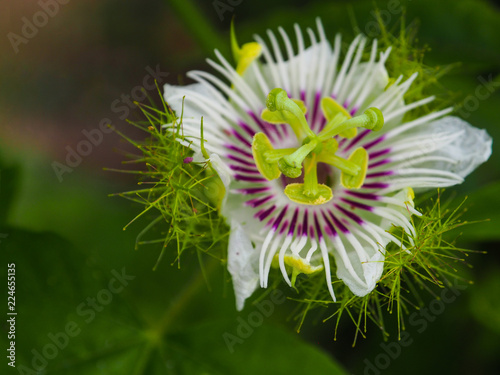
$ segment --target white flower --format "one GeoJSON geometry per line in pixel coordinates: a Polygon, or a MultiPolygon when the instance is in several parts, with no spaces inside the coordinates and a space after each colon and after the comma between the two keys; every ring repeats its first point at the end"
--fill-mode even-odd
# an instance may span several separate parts
{"type": "Polygon", "coordinates": [[[278,29],[287,54],[283,56],[278,40],[272,31],[267,32],[272,49],[257,35],[256,41],[239,48],[233,38],[233,50],[239,65],[235,68],[216,50],[218,61],[207,61],[223,78],[201,71],[190,71],[187,76],[198,83],[182,87],[165,85],[165,99],[180,116],[184,96],[183,131],[193,141],[192,148],[200,152],[200,118],[204,118],[204,145],[226,187],[226,196],[221,211],[231,225],[228,255],[228,267],[233,279],[238,309],[242,309],[245,301],[258,286],[267,287],[271,265],[279,266],[286,282],[292,286],[298,273],[324,272],[331,296],[335,300],[330,269],[330,254],[334,259],[338,277],[359,297],[373,290],[383,271],[385,246],[392,241],[400,243],[388,230],[393,225],[401,227],[409,234],[415,233],[410,220],[410,214],[419,214],[413,207],[413,189],[417,190],[455,185],[490,156],[492,141],[485,131],[474,128],[460,118],[448,116],[452,108],[431,113],[406,123],[401,122],[406,112],[432,102],[433,97],[406,104],[403,97],[416,77],[416,73],[404,81],[400,76],[390,86],[385,64],[391,49],[377,54],[377,40],[373,41],[369,61],[363,61],[362,56],[367,39],[360,35],[355,38],[344,55],[341,51],[341,35],[336,36],[333,48],[327,40],[322,25],[318,19],[316,32],[307,28],[310,46],[306,48],[301,28],[295,24],[297,43],[295,48],[282,28],[278,29]],[[262,51],[264,63],[256,59],[262,51]],[[294,180],[299,172],[303,177],[294,180]]]}

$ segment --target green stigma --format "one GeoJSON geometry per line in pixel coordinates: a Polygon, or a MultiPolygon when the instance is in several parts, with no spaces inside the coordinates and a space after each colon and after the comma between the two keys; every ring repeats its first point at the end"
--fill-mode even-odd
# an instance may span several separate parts
{"type": "Polygon", "coordinates": [[[346,159],[336,155],[338,148],[338,141],[333,137],[338,136],[346,138],[351,138],[355,136],[359,127],[376,131],[383,127],[384,119],[382,112],[374,107],[366,109],[363,114],[353,117],[340,105],[332,98],[328,97],[321,99],[321,108],[327,121],[322,131],[316,134],[311,130],[305,115],[307,109],[302,101],[289,98],[285,90],[276,87],[267,95],[266,106],[261,115],[262,119],[271,124],[285,124],[291,127],[300,146],[296,148],[274,149],[270,141],[264,133],[257,133],[254,137],[252,148],[255,162],[260,173],[268,180],[273,180],[283,175],[290,178],[296,178],[303,176],[304,183],[290,183],[285,187],[284,192],[291,201],[302,204],[311,205],[321,205],[332,199],[333,195],[331,187],[318,183],[317,163],[325,163],[341,170],[340,184],[348,189],[358,189],[363,185],[366,175],[369,157],[367,151],[363,147],[358,148],[346,159]]]}

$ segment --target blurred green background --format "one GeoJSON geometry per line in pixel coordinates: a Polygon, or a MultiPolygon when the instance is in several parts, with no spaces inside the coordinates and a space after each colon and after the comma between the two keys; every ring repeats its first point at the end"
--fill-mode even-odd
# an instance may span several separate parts
{"type": "MultiPolygon", "coordinates": [[[[473,0],[353,1],[171,0],[123,1],[113,0],[68,2],[46,10],[46,19],[39,13],[43,7],[35,1],[7,1],[2,4],[0,14],[1,45],[0,64],[0,236],[1,282],[6,285],[7,263],[16,263],[16,370],[9,367],[5,355],[0,366],[2,374],[252,374],[258,373],[377,374],[423,373],[486,374],[500,373],[500,259],[498,248],[500,233],[500,155],[495,146],[492,157],[453,191],[469,196],[466,220],[492,219],[463,229],[458,246],[489,251],[487,255],[470,255],[470,278],[475,281],[441,312],[430,317],[426,330],[408,325],[411,345],[396,350],[394,329],[385,345],[393,348],[391,359],[381,346],[384,337],[370,324],[367,337],[352,347],[354,327],[346,318],[334,342],[334,320],[323,323],[312,314],[300,333],[295,332],[296,323],[289,318],[294,302],[273,305],[273,312],[260,323],[256,306],[235,313],[232,289],[221,266],[203,258],[208,268],[214,268],[207,287],[195,254],[183,256],[181,270],[176,267],[174,249],[167,254],[155,273],[152,269],[160,250],[156,245],[134,250],[134,241],[145,222],[122,229],[141,207],[107,194],[133,189],[137,185],[133,176],[102,171],[103,167],[118,168],[129,147],[114,133],[106,133],[74,167],[57,176],[53,162],[64,163],[70,148],[74,150],[87,138],[82,131],[92,132],[104,120],[137,140],[144,136],[122,120],[127,112],[132,120],[138,118],[137,111],[124,104],[127,95],[137,96],[150,67],[169,73],[164,82],[185,83],[184,73],[193,68],[208,69],[204,59],[213,56],[214,47],[228,54],[230,19],[235,16],[240,43],[249,41],[252,35],[282,25],[290,34],[294,23],[314,27],[315,16],[320,16],[330,38],[339,31],[348,39],[358,31],[375,34],[373,9],[377,5],[388,28],[397,27],[402,7],[406,7],[406,20],[420,24],[418,42],[431,48],[425,60],[429,66],[461,62],[441,83],[468,103],[461,115],[476,127],[486,129],[496,142],[500,138],[498,90],[478,100],[477,89],[500,72],[500,7],[492,1],[473,0]],[[246,336],[228,346],[225,339],[246,336]],[[43,25],[30,30],[25,20],[43,25]],[[254,322],[245,332],[241,322],[254,322]]],[[[3,289],[4,320],[0,340],[4,354],[9,346],[7,316],[7,288],[3,289]]],[[[388,327],[395,327],[395,317],[388,317],[388,327]]]]}

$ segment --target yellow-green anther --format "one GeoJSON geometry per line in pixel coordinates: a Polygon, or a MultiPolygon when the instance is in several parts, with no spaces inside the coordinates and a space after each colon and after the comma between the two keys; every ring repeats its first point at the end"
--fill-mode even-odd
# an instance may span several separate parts
{"type": "Polygon", "coordinates": [[[368,153],[364,148],[360,147],[355,150],[349,157],[349,162],[353,163],[360,167],[360,171],[355,175],[349,174],[342,171],[341,176],[341,184],[346,188],[351,189],[355,189],[359,188],[363,185],[366,175],[368,163],[368,153]]]}
{"type": "Polygon", "coordinates": [[[297,120],[300,125],[301,129],[306,135],[311,137],[315,137],[314,132],[310,128],[307,122],[303,111],[299,105],[293,100],[288,97],[287,92],[280,88],[275,88],[268,94],[266,102],[266,106],[271,112],[280,111],[284,111],[290,113],[297,120]]]}
{"type": "MultiPolygon", "coordinates": [[[[272,124],[286,124],[290,125],[294,133],[298,139],[302,139],[303,135],[302,126],[299,120],[292,113],[284,111],[275,111],[273,112],[266,108],[261,112],[261,118],[265,121],[272,124]]],[[[294,99],[291,100],[296,103],[304,114],[307,112],[307,108],[302,101],[294,99]]]]}
{"type": "Polygon", "coordinates": [[[261,45],[255,42],[246,43],[240,48],[237,41],[234,27],[234,23],[232,20],[230,33],[231,41],[231,47],[234,59],[236,63],[236,71],[239,75],[243,75],[243,74],[253,61],[260,57],[262,50],[261,45]]]}
{"type": "Polygon", "coordinates": [[[265,152],[264,155],[265,158],[268,163],[275,163],[285,156],[292,154],[296,149],[294,148],[286,148],[284,149],[276,149],[265,152]]]}
{"type": "Polygon", "coordinates": [[[300,204],[313,205],[319,205],[323,204],[327,202],[333,198],[333,194],[331,188],[323,184],[318,184],[318,193],[316,197],[312,198],[308,196],[304,193],[304,184],[298,183],[293,183],[287,185],[284,191],[285,195],[292,201],[300,204]]]}
{"type": "Polygon", "coordinates": [[[339,113],[343,114],[348,120],[352,117],[347,110],[333,99],[330,97],[324,97],[323,99],[322,97],[320,104],[324,115],[328,122],[329,121],[331,120],[339,113]]]}
{"type": "Polygon", "coordinates": [[[276,162],[268,162],[265,156],[268,152],[273,152],[273,147],[267,136],[263,133],[258,133],[254,135],[252,146],[252,152],[256,166],[260,173],[264,177],[268,180],[273,180],[278,178],[281,174],[280,170],[276,162]]]}
{"type": "Polygon", "coordinates": [[[384,119],[382,113],[379,109],[373,107],[368,109],[361,115],[352,118],[330,128],[326,131],[320,133],[319,138],[323,140],[330,138],[347,130],[352,128],[361,127],[375,131],[380,130],[384,123],[384,119]]]}
{"type": "Polygon", "coordinates": [[[279,160],[277,165],[278,165],[279,170],[286,176],[290,178],[299,178],[302,173],[302,167],[294,167],[287,164],[283,159],[279,160]]]}
{"type": "MultiPolygon", "coordinates": [[[[341,123],[346,120],[352,118],[349,112],[340,104],[330,97],[324,97],[321,101],[321,105],[322,111],[327,121],[327,124],[324,129],[325,130],[336,125],[337,123],[341,123]],[[335,119],[332,123],[330,122],[335,119]]],[[[345,138],[353,138],[357,133],[357,128],[352,128],[338,134],[345,138]]]]}

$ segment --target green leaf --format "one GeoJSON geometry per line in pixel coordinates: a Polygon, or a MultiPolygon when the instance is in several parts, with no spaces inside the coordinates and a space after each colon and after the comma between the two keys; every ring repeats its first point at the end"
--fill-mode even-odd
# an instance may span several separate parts
{"type": "Polygon", "coordinates": [[[177,341],[182,342],[184,352],[189,354],[189,366],[198,361],[203,364],[207,374],[226,374],[251,375],[261,373],[286,374],[347,374],[342,368],[314,346],[301,341],[299,335],[265,323],[261,326],[254,328],[250,325],[251,321],[247,318],[227,323],[228,319],[201,324],[179,334],[177,341]],[[238,329],[249,334],[248,338],[237,337],[238,329]],[[242,329],[247,322],[247,331],[242,329]]]}
{"type": "MultiPolygon", "coordinates": [[[[298,334],[265,324],[263,315],[256,309],[263,322],[249,327],[250,333],[238,334],[241,320],[237,320],[232,298],[224,300],[219,292],[208,297],[202,272],[191,273],[187,264],[181,272],[174,269],[152,272],[151,267],[155,254],[137,256],[138,252],[118,257],[110,251],[115,267],[109,270],[101,270],[94,256],[80,251],[65,240],[51,233],[35,233],[6,227],[3,231],[9,234],[1,243],[0,260],[2,264],[15,263],[16,291],[16,369],[9,373],[35,374],[37,370],[43,373],[84,375],[89,374],[255,374],[265,370],[278,374],[315,372],[333,374],[345,374],[329,356],[303,341],[298,334]],[[234,335],[238,341],[230,350],[225,339],[225,332],[234,335]]],[[[7,348],[6,335],[1,335],[2,346],[7,348]]],[[[249,322],[250,313],[242,319],[249,322]]]]}
{"type": "Polygon", "coordinates": [[[475,241],[483,241],[496,240],[500,238],[500,232],[498,229],[500,221],[500,212],[497,207],[500,207],[500,182],[495,182],[479,189],[470,195],[466,203],[467,211],[464,215],[464,220],[471,221],[481,221],[481,222],[461,227],[462,235],[462,240],[475,241]]]}
{"type": "Polygon", "coordinates": [[[18,166],[5,166],[0,160],[0,224],[5,224],[8,218],[9,212],[15,197],[15,191],[18,186],[19,180],[20,171],[18,166]]]}

